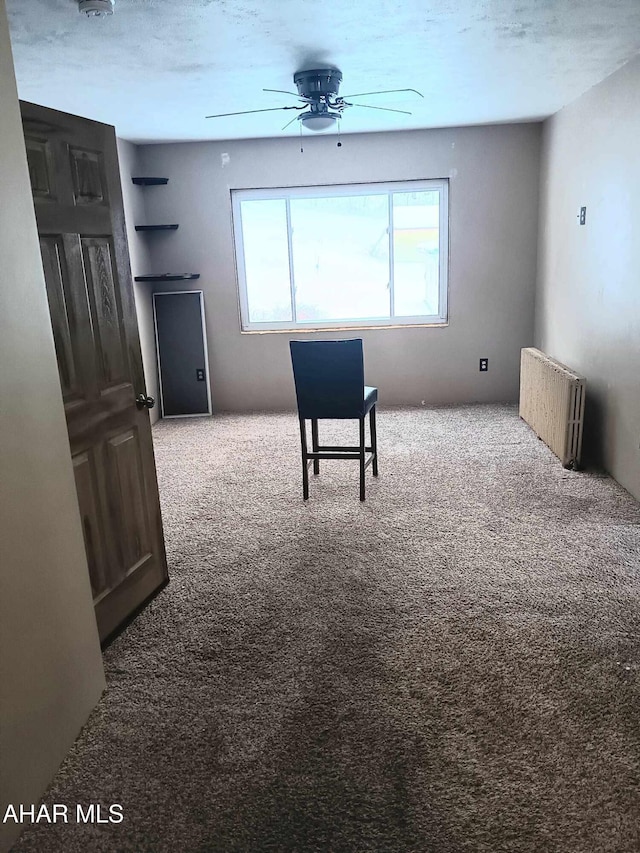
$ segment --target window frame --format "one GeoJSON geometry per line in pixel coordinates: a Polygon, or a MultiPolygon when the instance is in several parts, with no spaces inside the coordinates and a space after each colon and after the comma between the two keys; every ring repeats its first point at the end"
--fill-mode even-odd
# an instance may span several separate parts
{"type": "Polygon", "coordinates": [[[241,332],[310,332],[337,329],[383,328],[409,326],[446,326],[448,322],[449,215],[449,179],[419,179],[418,180],[262,188],[256,189],[239,188],[230,190],[233,238],[241,332]],[[430,192],[439,191],[439,281],[438,296],[439,313],[434,315],[392,316],[385,318],[368,318],[360,320],[330,320],[311,323],[296,322],[295,281],[293,266],[292,237],[288,201],[296,198],[312,198],[388,194],[389,275],[390,302],[394,287],[393,220],[393,193],[430,192]],[[291,296],[292,320],[250,322],[245,264],[241,206],[243,200],[285,200],[286,204],[289,281],[291,296]]]}

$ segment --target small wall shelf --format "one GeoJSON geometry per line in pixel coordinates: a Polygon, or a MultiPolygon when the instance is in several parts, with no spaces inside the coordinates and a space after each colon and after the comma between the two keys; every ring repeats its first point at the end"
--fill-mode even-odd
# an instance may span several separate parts
{"type": "Polygon", "coordinates": [[[159,185],[166,185],[169,179],[162,177],[132,177],[133,184],[144,186],[159,185]]]}
{"type": "Polygon", "coordinates": [[[158,282],[163,282],[199,279],[200,274],[167,274],[157,274],[151,275],[135,276],[134,280],[138,282],[149,282],[153,281],[158,282]]]}
{"type": "Polygon", "coordinates": [[[141,232],[161,231],[176,230],[179,228],[178,224],[159,224],[155,225],[136,225],[134,230],[141,232]]]}

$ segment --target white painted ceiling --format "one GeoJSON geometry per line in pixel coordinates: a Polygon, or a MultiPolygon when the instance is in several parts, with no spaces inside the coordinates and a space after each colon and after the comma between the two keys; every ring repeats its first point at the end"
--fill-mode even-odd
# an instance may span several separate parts
{"type": "Polygon", "coordinates": [[[424,99],[384,98],[366,103],[412,110],[410,116],[353,107],[343,114],[342,133],[534,120],[555,113],[640,52],[640,0],[347,0],[117,0],[113,17],[88,19],[78,12],[77,0],[6,0],[20,98],[116,125],[118,136],[134,141],[204,140],[297,135],[298,122],[281,131],[293,113],[286,111],[205,120],[207,114],[283,106],[298,103],[295,98],[261,91],[266,87],[296,92],[292,73],[305,68],[334,66],[344,73],[340,95],[382,89],[413,87],[424,94],[424,99]]]}

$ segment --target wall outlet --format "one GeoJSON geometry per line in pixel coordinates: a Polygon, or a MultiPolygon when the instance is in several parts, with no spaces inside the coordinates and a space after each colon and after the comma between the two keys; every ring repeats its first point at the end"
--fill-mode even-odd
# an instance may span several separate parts
{"type": "Polygon", "coordinates": [[[205,381],[205,373],[204,369],[196,369],[196,377],[197,381],[205,381]]]}
{"type": "Polygon", "coordinates": [[[479,371],[482,372],[487,372],[488,370],[488,358],[480,358],[479,361],[479,371]]]}
{"type": "Polygon", "coordinates": [[[586,210],[587,210],[586,206],[582,206],[581,208],[580,206],[579,220],[579,224],[581,225],[585,225],[586,223],[586,210]]]}

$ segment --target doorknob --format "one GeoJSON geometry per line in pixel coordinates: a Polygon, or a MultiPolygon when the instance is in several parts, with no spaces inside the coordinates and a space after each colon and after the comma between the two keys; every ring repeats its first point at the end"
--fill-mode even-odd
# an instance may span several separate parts
{"type": "Polygon", "coordinates": [[[136,398],[136,404],[140,407],[146,407],[149,409],[153,408],[155,404],[155,401],[153,397],[140,393],[136,398]]]}

